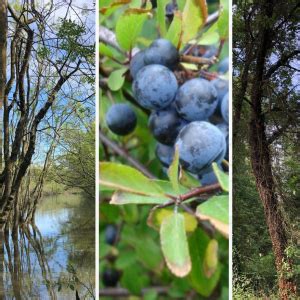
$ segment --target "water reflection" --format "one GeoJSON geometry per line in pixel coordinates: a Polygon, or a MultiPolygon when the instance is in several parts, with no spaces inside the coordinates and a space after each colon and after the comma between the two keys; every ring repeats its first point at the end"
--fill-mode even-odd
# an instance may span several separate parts
{"type": "Polygon", "coordinates": [[[0,299],[79,299],[94,299],[94,263],[94,221],[90,216],[95,214],[92,208],[84,207],[86,202],[76,195],[72,195],[72,199],[69,197],[44,199],[36,214],[35,224],[24,225],[13,232],[6,232],[0,236],[0,272],[0,299]]]}

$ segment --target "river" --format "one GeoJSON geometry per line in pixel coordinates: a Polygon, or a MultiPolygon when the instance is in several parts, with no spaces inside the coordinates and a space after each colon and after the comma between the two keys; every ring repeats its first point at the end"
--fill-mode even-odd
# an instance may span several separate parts
{"type": "Polygon", "coordinates": [[[0,248],[0,299],[36,299],[49,300],[63,299],[94,299],[95,291],[95,265],[94,222],[92,217],[94,214],[93,205],[87,205],[79,194],[65,194],[57,196],[45,197],[41,202],[37,210],[34,224],[19,228],[18,236],[13,239],[10,234],[9,238],[0,237],[0,248]]]}

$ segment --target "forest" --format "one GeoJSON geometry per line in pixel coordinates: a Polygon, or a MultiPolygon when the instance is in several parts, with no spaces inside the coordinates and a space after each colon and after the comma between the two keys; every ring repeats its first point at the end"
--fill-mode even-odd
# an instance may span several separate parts
{"type": "Polygon", "coordinates": [[[0,5],[0,107],[1,111],[0,148],[0,299],[91,299],[95,298],[94,236],[95,154],[94,55],[95,42],[94,5],[88,1],[65,1],[3,0],[0,5]]]}
{"type": "Polygon", "coordinates": [[[300,5],[299,1],[234,1],[233,8],[233,162],[233,299],[297,299],[299,285],[299,248],[300,184],[300,103],[299,99],[300,53],[299,46],[300,30],[299,23],[300,5]]]}

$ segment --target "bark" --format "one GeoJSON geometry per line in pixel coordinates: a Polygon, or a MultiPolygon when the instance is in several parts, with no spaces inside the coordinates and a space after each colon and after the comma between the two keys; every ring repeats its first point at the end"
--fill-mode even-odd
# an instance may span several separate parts
{"type": "MultiPolygon", "coordinates": [[[[267,26],[262,31],[258,43],[258,48],[256,58],[256,64],[254,78],[250,96],[252,105],[251,118],[249,126],[250,132],[249,138],[251,161],[252,168],[256,181],[256,185],[264,208],[264,212],[274,252],[276,269],[279,276],[279,288],[280,298],[286,300],[296,293],[296,286],[293,279],[285,277],[283,266],[283,262],[288,263],[285,253],[288,239],[284,220],[280,206],[279,200],[276,194],[276,188],[272,171],[272,167],[269,146],[266,134],[264,115],[262,111],[263,84],[264,72],[268,50],[272,47],[271,44],[273,34],[272,29],[267,26]]],[[[267,1],[265,9],[265,15],[271,18],[274,4],[272,1],[267,1]]]]}
{"type": "MultiPolygon", "coordinates": [[[[5,93],[6,77],[7,52],[7,0],[3,0],[0,4],[0,111],[2,111],[5,93]]],[[[2,122],[0,122],[0,171],[2,171],[2,122]]]]}

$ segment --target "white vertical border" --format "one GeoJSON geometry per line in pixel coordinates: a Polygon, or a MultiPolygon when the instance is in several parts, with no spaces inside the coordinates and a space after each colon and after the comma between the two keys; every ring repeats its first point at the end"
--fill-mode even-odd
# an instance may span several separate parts
{"type": "Polygon", "coordinates": [[[232,185],[233,177],[233,157],[232,148],[233,126],[232,122],[233,118],[233,98],[232,93],[233,71],[232,48],[232,37],[233,31],[232,24],[232,0],[229,0],[229,63],[229,97],[230,101],[229,102],[229,299],[232,299],[233,295],[232,290],[233,268],[232,252],[233,240],[232,211],[233,205],[232,207],[233,199],[233,183],[232,185]]]}
{"type": "Polygon", "coordinates": [[[99,136],[98,132],[99,128],[99,119],[100,107],[99,103],[100,99],[99,80],[99,61],[100,59],[98,49],[99,51],[99,27],[100,23],[99,18],[99,0],[95,0],[96,4],[95,11],[95,24],[96,28],[95,33],[95,106],[96,110],[95,129],[95,168],[96,172],[95,193],[95,252],[95,298],[99,300],[99,221],[99,177],[99,136]]]}

